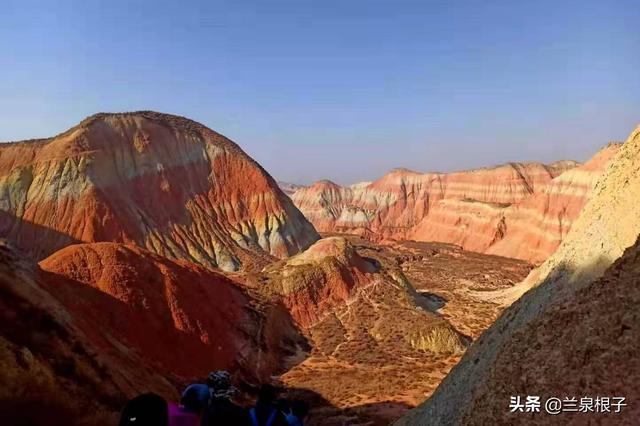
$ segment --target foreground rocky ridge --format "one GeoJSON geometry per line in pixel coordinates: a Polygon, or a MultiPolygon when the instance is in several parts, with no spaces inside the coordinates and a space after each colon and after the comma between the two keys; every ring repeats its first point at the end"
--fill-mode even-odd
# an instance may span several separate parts
{"type": "Polygon", "coordinates": [[[500,352],[473,404],[465,413],[461,423],[472,425],[496,424],[561,425],[569,423],[581,424],[587,421],[614,425],[635,424],[640,415],[640,407],[635,403],[640,396],[637,384],[640,379],[640,359],[637,355],[640,348],[640,240],[626,251],[623,256],[607,269],[602,277],[585,286],[583,290],[555,305],[512,336],[500,352]],[[560,395],[595,398],[599,397],[624,397],[625,401],[620,413],[615,413],[615,399],[610,413],[566,413],[551,419],[547,416],[529,416],[522,418],[505,410],[505,403],[513,395],[539,395],[543,400],[560,395]]]}
{"type": "MultiPolygon", "coordinates": [[[[635,243],[640,233],[640,205],[637,201],[640,194],[640,128],[634,131],[609,164],[583,211],[558,250],[514,291],[507,291],[506,304],[526,291],[472,346],[430,399],[401,420],[397,424],[480,424],[483,419],[476,416],[476,409],[500,423],[519,424],[565,422],[566,418],[507,416],[508,400],[497,401],[507,393],[536,392],[545,395],[562,390],[579,398],[586,391],[610,391],[622,396],[635,395],[629,384],[638,370],[634,356],[627,356],[638,351],[637,331],[640,324],[637,307],[637,246],[628,250],[626,256],[611,268],[612,263],[621,257],[624,251],[635,243]],[[548,360],[545,355],[553,349],[544,343],[553,341],[554,347],[564,339],[570,344],[553,350],[557,352],[548,360]],[[594,328],[594,336],[584,336],[582,328],[586,323],[594,328]],[[519,380],[515,369],[522,371],[529,369],[536,374],[527,373],[519,380]],[[568,367],[560,374],[554,374],[556,357],[559,367],[568,367]],[[543,371],[540,363],[543,358],[553,366],[543,371]],[[486,410],[499,406],[504,407],[490,415],[486,410]],[[583,359],[580,364],[569,360],[583,359]],[[597,294],[604,298],[593,299],[597,294]],[[612,328],[602,328],[610,323],[612,328]],[[604,377],[596,375],[599,370],[604,377]]],[[[610,424],[633,424],[637,418],[637,407],[614,417],[604,417],[598,420],[610,424]]]]}
{"type": "Polygon", "coordinates": [[[152,112],[96,114],[61,135],[48,139],[0,145],[0,235],[39,260],[72,243],[105,241],[131,243],[166,257],[187,260],[207,266],[233,270],[243,267],[260,267],[278,257],[290,256],[307,247],[318,238],[317,233],[265,171],[230,140],[193,121],[180,117],[152,112]]]}
{"type": "Polygon", "coordinates": [[[469,250],[511,257],[540,263],[554,251],[580,212],[595,181],[610,158],[618,150],[618,145],[612,144],[601,151],[585,165],[564,161],[546,165],[535,163],[511,163],[497,167],[445,174],[439,173],[422,174],[403,169],[394,170],[375,182],[343,187],[329,181],[321,181],[309,187],[298,190],[292,197],[294,202],[318,230],[326,232],[343,232],[360,234],[375,241],[392,239],[399,240],[434,241],[452,243],[469,250]]]}

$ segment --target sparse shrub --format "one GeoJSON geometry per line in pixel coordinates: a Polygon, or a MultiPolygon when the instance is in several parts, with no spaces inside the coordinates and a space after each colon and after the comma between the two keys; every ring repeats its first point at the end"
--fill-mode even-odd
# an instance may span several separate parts
{"type": "Polygon", "coordinates": [[[428,335],[419,334],[416,336],[411,338],[410,343],[412,347],[421,350],[430,351],[436,353],[458,353],[464,351],[465,347],[459,335],[454,331],[447,327],[434,327],[428,335]]]}

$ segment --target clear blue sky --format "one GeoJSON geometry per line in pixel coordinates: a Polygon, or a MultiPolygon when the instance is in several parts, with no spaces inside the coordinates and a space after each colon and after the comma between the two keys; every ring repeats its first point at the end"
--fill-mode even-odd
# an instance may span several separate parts
{"type": "Polygon", "coordinates": [[[235,140],[276,178],[304,184],[325,177],[344,183],[372,179],[397,166],[426,171],[462,169],[514,160],[552,161],[563,157],[584,160],[606,142],[625,138],[640,119],[640,1],[454,0],[432,1],[373,0],[273,1],[55,1],[4,0],[0,20],[0,140],[13,140],[54,135],[95,112],[149,109],[191,117],[235,140]]]}

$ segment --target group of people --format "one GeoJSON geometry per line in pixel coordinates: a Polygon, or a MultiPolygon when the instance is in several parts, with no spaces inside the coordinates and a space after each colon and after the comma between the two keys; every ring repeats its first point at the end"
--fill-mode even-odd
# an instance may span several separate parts
{"type": "Polygon", "coordinates": [[[261,386],[256,404],[248,410],[234,403],[231,399],[237,394],[237,389],[231,385],[231,377],[227,371],[216,371],[209,374],[206,384],[191,384],[184,390],[179,403],[167,403],[165,399],[156,394],[148,393],[137,396],[127,403],[122,412],[119,426],[219,426],[223,425],[238,426],[303,426],[304,420],[308,413],[308,407],[305,402],[298,400],[290,401],[278,398],[276,387],[266,384],[261,386]]]}

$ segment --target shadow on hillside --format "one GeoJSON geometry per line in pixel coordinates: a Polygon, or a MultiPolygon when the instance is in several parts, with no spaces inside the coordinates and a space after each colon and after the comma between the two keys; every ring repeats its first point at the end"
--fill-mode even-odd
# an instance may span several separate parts
{"type": "Polygon", "coordinates": [[[127,398],[114,385],[111,374],[91,346],[86,345],[82,337],[61,318],[61,313],[46,309],[28,287],[22,277],[6,271],[8,265],[3,252],[0,256],[0,348],[0,380],[2,387],[0,394],[0,417],[3,425],[31,425],[70,426],[78,424],[77,420],[84,417],[87,421],[87,413],[91,413],[91,420],[84,422],[83,426],[100,425],[113,418],[110,414],[118,410],[127,398]]]}
{"type": "Polygon", "coordinates": [[[379,272],[382,267],[382,266],[379,260],[376,259],[371,257],[362,256],[362,258],[372,266],[373,270],[373,272],[379,272]]]}
{"type": "Polygon", "coordinates": [[[436,311],[444,307],[448,301],[446,298],[432,292],[426,291],[417,290],[419,296],[418,300],[421,306],[427,310],[432,312],[437,313],[436,311]]]}
{"type": "Polygon", "coordinates": [[[0,238],[5,239],[13,246],[31,256],[34,260],[39,261],[47,257],[54,252],[64,247],[72,244],[76,244],[82,242],[66,234],[58,231],[17,217],[5,211],[0,210],[0,238]]]}
{"type": "Polygon", "coordinates": [[[504,317],[515,320],[516,324],[526,323],[534,316],[541,315],[552,305],[560,302],[568,297],[572,297],[575,292],[579,291],[599,277],[614,263],[614,259],[603,255],[599,255],[590,260],[587,264],[577,267],[564,261],[557,264],[544,278],[534,275],[527,279],[523,283],[530,279],[532,287],[528,289],[505,310],[498,321],[504,317]]]}
{"type": "MultiPolygon", "coordinates": [[[[156,370],[170,379],[175,386],[179,387],[207,372],[218,369],[236,371],[243,380],[253,381],[254,374],[259,377],[265,373],[256,362],[261,361],[266,368],[274,364],[285,349],[266,340],[272,339],[289,344],[288,335],[275,336],[267,335],[261,336],[265,341],[253,342],[258,349],[265,344],[275,345],[265,349],[265,353],[241,360],[233,351],[238,349],[236,339],[258,339],[265,324],[270,321],[278,321],[279,328],[286,328],[288,319],[276,313],[277,319],[267,318],[272,312],[260,314],[256,312],[255,324],[248,315],[244,320],[229,316],[227,308],[221,307],[218,315],[208,315],[206,306],[215,307],[217,302],[215,288],[206,289],[199,285],[194,287],[187,285],[176,288],[165,283],[162,273],[156,266],[151,267],[137,265],[141,281],[139,287],[124,286],[118,291],[140,293],[130,304],[92,286],[49,271],[39,271],[46,289],[71,312],[75,321],[87,335],[94,336],[96,345],[108,345],[116,349],[124,347],[140,356],[156,370]],[[187,328],[192,323],[203,329],[187,331],[177,327],[175,315],[186,316],[187,322],[181,326],[187,328]],[[203,341],[201,335],[204,331],[210,341],[203,341]],[[178,302],[167,299],[172,292],[178,302]]],[[[243,292],[234,285],[232,291],[243,292]]]]}
{"type": "Polygon", "coordinates": [[[391,422],[400,417],[407,411],[413,407],[403,403],[389,401],[365,404],[344,408],[337,407],[321,395],[312,390],[304,388],[284,388],[282,396],[287,399],[292,400],[298,399],[303,400],[309,404],[311,410],[309,416],[305,422],[305,425],[312,426],[326,426],[361,425],[376,426],[389,425],[391,422]]]}

